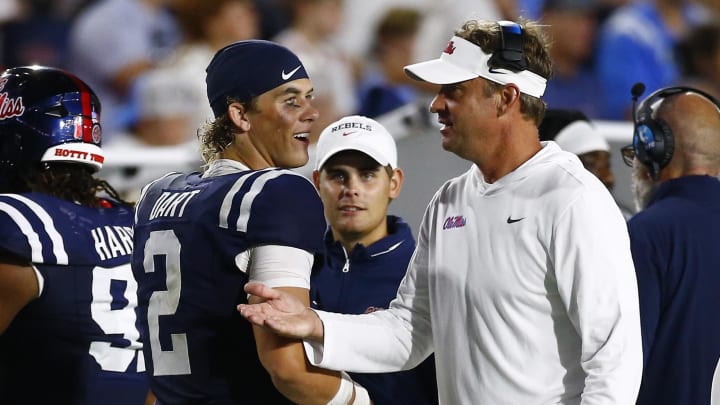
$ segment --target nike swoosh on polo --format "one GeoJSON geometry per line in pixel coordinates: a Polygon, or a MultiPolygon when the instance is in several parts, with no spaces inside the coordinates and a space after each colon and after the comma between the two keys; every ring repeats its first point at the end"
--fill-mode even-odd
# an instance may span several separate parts
{"type": "Polygon", "coordinates": [[[524,217],[516,219],[511,218],[511,216],[508,216],[507,221],[508,225],[509,224],[521,221],[522,220],[526,218],[524,217]]]}
{"type": "Polygon", "coordinates": [[[348,132],[344,132],[343,131],[342,136],[347,136],[356,132],[357,131],[350,131],[348,132]]]}
{"type": "Polygon", "coordinates": [[[281,73],[282,80],[287,80],[295,74],[301,67],[302,66],[299,66],[297,67],[288,73],[286,74],[284,70],[283,68],[283,71],[281,73]]]}

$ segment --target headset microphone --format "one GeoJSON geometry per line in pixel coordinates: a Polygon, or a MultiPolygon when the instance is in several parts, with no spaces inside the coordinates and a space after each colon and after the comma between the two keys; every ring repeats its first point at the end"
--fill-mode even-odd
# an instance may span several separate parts
{"type": "Polygon", "coordinates": [[[633,122],[636,123],[636,104],[639,97],[644,93],[646,87],[643,82],[638,82],[633,85],[631,89],[632,101],[633,101],[632,110],[633,122]]]}
{"type": "Polygon", "coordinates": [[[646,88],[646,86],[641,82],[637,82],[631,89],[631,93],[633,97],[633,101],[635,101],[636,102],[639,97],[643,94],[646,88]]]}

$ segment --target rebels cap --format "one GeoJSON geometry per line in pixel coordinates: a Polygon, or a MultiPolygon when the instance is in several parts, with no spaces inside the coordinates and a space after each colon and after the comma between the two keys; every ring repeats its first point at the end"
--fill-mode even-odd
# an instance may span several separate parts
{"type": "Polygon", "coordinates": [[[397,168],[397,154],[396,145],[393,137],[381,124],[374,120],[363,116],[353,115],[341,119],[327,126],[320,134],[316,149],[317,154],[315,170],[320,170],[328,159],[341,151],[352,150],[363,152],[383,166],[389,165],[393,168],[397,168]]]}
{"type": "Polygon", "coordinates": [[[215,55],[206,69],[207,97],[216,118],[226,113],[227,105],[226,101],[229,96],[243,101],[247,101],[285,83],[299,79],[308,78],[308,74],[298,57],[291,51],[285,47],[271,41],[259,40],[246,40],[233,43],[219,50],[215,55]]]}

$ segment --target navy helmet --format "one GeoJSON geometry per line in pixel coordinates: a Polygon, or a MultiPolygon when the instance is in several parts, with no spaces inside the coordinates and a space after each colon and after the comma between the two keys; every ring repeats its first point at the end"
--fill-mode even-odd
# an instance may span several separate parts
{"type": "Polygon", "coordinates": [[[100,102],[93,90],[84,82],[71,73],[55,68],[40,66],[11,67],[0,74],[0,181],[10,173],[26,170],[43,162],[60,162],[85,165],[94,173],[102,167],[104,156],[101,149],[100,102]]]}

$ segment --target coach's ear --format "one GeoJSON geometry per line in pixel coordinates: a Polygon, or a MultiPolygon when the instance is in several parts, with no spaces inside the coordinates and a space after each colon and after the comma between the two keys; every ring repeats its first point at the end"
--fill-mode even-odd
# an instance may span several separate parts
{"type": "Polygon", "coordinates": [[[500,95],[497,106],[497,112],[498,116],[505,114],[512,105],[519,102],[520,98],[520,92],[518,88],[515,84],[508,84],[503,87],[499,94],[500,95]]]}
{"type": "Polygon", "coordinates": [[[247,132],[250,130],[251,126],[246,114],[245,106],[238,102],[232,102],[228,107],[228,115],[231,121],[238,128],[243,132],[247,132]]]}

